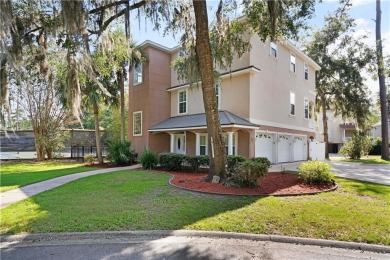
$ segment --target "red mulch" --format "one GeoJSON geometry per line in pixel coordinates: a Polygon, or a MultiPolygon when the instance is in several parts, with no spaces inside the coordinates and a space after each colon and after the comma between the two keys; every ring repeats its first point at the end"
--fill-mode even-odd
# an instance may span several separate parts
{"type": "Polygon", "coordinates": [[[182,173],[172,172],[168,172],[174,176],[170,184],[183,188],[202,192],[235,195],[291,195],[317,193],[330,190],[337,187],[334,185],[310,185],[306,184],[300,179],[298,175],[289,173],[267,173],[266,176],[258,181],[259,187],[257,188],[240,188],[224,186],[223,184],[208,183],[203,181],[207,174],[182,173]]]}

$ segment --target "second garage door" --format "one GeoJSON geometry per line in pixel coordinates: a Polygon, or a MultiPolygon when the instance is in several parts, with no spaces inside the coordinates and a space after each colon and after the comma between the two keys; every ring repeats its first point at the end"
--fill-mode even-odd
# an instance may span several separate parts
{"type": "Polygon", "coordinates": [[[286,135],[279,135],[278,138],[278,163],[285,162],[289,162],[290,160],[290,136],[286,135]]]}
{"type": "Polygon", "coordinates": [[[262,133],[257,133],[256,136],[256,140],[255,153],[256,157],[264,157],[268,158],[271,162],[272,163],[274,162],[273,158],[274,150],[274,137],[272,134],[262,133]]]}
{"type": "Polygon", "coordinates": [[[306,138],[303,136],[295,136],[293,146],[294,144],[294,151],[293,155],[294,157],[294,161],[299,161],[306,160],[305,156],[306,152],[306,138]]]}

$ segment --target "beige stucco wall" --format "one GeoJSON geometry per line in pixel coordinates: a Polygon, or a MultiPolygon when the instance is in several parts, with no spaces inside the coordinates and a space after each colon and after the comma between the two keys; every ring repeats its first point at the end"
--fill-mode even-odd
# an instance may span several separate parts
{"type": "Polygon", "coordinates": [[[279,43],[277,48],[278,52],[278,57],[276,58],[270,55],[270,42],[263,43],[257,38],[252,38],[252,49],[250,58],[251,64],[262,70],[260,72],[251,74],[250,81],[250,117],[251,121],[259,124],[285,128],[291,128],[304,131],[314,131],[314,123],[304,118],[304,98],[308,98],[309,102],[315,103],[315,70],[309,66],[309,80],[304,80],[304,60],[295,52],[287,48],[286,45],[279,43]],[[295,116],[290,116],[290,92],[295,92],[295,116]],[[290,72],[290,53],[296,54],[296,73],[290,72]]]}
{"type": "MultiPolygon", "coordinates": [[[[328,128],[328,137],[329,143],[344,143],[343,139],[344,131],[340,126],[340,124],[347,123],[354,123],[351,121],[352,122],[342,120],[342,118],[338,116],[335,117],[331,111],[327,111],[327,115],[328,121],[327,120],[328,128]]],[[[318,119],[318,136],[320,136],[320,140],[323,141],[323,127],[322,116],[322,112],[321,110],[318,119]]],[[[353,130],[346,129],[346,135],[347,137],[352,135],[353,131],[353,130]]]]}

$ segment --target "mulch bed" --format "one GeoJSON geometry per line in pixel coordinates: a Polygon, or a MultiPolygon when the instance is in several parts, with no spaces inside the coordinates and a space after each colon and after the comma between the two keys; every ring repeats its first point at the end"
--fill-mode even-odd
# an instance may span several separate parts
{"type": "Polygon", "coordinates": [[[337,185],[309,185],[304,183],[297,174],[285,173],[267,173],[266,176],[258,181],[259,187],[257,188],[241,188],[225,186],[222,184],[209,183],[203,181],[207,174],[182,173],[180,172],[169,172],[173,177],[170,181],[171,184],[178,187],[195,191],[218,194],[231,195],[273,195],[278,196],[295,195],[314,194],[337,189],[337,185]]]}

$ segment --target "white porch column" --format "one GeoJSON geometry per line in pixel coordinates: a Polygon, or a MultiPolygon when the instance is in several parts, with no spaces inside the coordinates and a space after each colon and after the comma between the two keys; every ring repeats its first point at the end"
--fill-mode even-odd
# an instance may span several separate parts
{"type": "Polygon", "coordinates": [[[170,134],[170,152],[173,153],[174,153],[175,140],[175,136],[174,134],[170,134]]]}
{"type": "Polygon", "coordinates": [[[228,155],[233,155],[233,136],[234,132],[228,132],[228,155]]]}
{"type": "Polygon", "coordinates": [[[196,155],[200,155],[200,135],[199,133],[195,133],[196,137],[196,155]]]}
{"type": "Polygon", "coordinates": [[[346,140],[345,129],[343,129],[343,142],[347,141],[346,140]]]}

